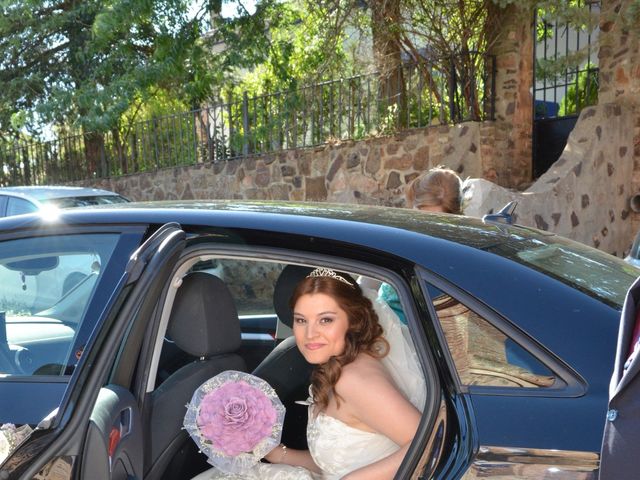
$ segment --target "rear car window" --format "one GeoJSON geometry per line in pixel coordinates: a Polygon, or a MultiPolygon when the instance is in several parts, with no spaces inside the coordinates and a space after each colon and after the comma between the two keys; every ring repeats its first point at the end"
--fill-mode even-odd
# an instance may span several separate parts
{"type": "Polygon", "coordinates": [[[548,237],[528,238],[518,241],[499,244],[491,247],[488,250],[527,266],[559,280],[615,308],[621,308],[627,289],[640,274],[640,269],[635,267],[612,255],[558,236],[553,235],[548,237]]]}
{"type": "Polygon", "coordinates": [[[85,313],[104,269],[112,255],[119,238],[118,234],[85,234],[30,238],[1,242],[0,247],[0,283],[2,287],[0,298],[0,377],[19,375],[33,376],[48,375],[63,376],[69,374],[82,353],[72,351],[78,334],[85,320],[85,313]]]}
{"type": "Polygon", "coordinates": [[[556,376],[539,360],[534,355],[494,326],[481,315],[454,297],[439,290],[434,285],[429,285],[428,289],[432,297],[435,311],[462,385],[531,388],[548,388],[554,386],[556,376]]]}
{"type": "Polygon", "coordinates": [[[127,199],[118,195],[103,195],[99,196],[85,196],[77,197],[55,198],[44,201],[41,203],[54,206],[58,208],[65,208],[89,206],[116,204],[129,202],[127,199]]]}
{"type": "Polygon", "coordinates": [[[14,197],[8,197],[6,216],[10,216],[31,213],[37,211],[37,206],[31,202],[20,198],[14,197]]]}

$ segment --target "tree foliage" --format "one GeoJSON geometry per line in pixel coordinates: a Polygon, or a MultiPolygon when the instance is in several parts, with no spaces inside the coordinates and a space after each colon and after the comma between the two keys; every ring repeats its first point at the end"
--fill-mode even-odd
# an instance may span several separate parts
{"type": "Polygon", "coordinates": [[[36,136],[46,124],[74,132],[89,131],[103,132],[118,126],[126,112],[131,119],[136,110],[162,92],[172,92],[173,97],[186,105],[196,105],[209,95],[212,77],[207,68],[208,53],[202,40],[202,23],[198,17],[188,18],[188,0],[15,0],[1,2],[0,31],[0,104],[4,107],[0,119],[0,132],[16,136],[25,128],[36,136]]]}

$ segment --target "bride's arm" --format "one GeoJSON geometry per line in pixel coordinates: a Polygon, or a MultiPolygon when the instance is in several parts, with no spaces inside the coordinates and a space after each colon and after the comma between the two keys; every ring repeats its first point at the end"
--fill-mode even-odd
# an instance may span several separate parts
{"type": "Polygon", "coordinates": [[[391,480],[397,471],[416,433],[421,417],[420,413],[398,390],[382,369],[363,368],[345,369],[336,387],[337,393],[342,397],[350,415],[370,429],[386,436],[401,447],[398,451],[376,462],[361,468],[343,477],[344,480],[374,479],[391,480]]]}
{"type": "Polygon", "coordinates": [[[321,473],[320,469],[313,460],[308,450],[300,450],[290,449],[281,444],[266,455],[264,458],[273,464],[285,464],[293,466],[298,466],[306,468],[306,469],[317,473],[321,473]]]}

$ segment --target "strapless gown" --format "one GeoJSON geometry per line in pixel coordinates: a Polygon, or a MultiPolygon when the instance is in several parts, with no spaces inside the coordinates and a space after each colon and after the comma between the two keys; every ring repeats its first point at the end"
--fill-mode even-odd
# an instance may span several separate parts
{"type": "MultiPolygon", "coordinates": [[[[309,450],[315,462],[322,470],[321,474],[312,473],[303,468],[276,464],[258,463],[248,472],[242,475],[228,475],[213,468],[197,476],[194,480],[338,480],[348,473],[382,459],[397,451],[400,447],[384,435],[368,432],[351,427],[337,419],[321,413],[315,416],[312,403],[309,407],[309,418],[307,428],[307,437],[309,450]]],[[[426,385],[421,367],[407,326],[402,323],[386,303],[377,299],[377,292],[370,289],[363,289],[364,293],[372,302],[384,331],[384,336],[389,343],[389,353],[380,360],[392,377],[398,388],[417,409],[422,412],[426,399],[426,385]]]]}
{"type": "Polygon", "coordinates": [[[314,416],[310,407],[307,434],[309,450],[315,462],[322,469],[322,474],[313,473],[303,468],[284,465],[260,463],[254,466],[252,470],[242,475],[223,473],[214,468],[197,476],[192,480],[338,480],[348,473],[386,457],[398,450],[399,446],[384,435],[368,432],[351,427],[339,420],[323,413],[314,416]]]}

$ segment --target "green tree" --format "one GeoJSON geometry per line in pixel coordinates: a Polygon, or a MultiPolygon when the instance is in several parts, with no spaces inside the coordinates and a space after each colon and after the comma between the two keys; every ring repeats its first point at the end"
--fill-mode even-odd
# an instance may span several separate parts
{"type": "Polygon", "coordinates": [[[4,133],[14,137],[18,134],[9,121],[12,116],[19,115],[27,120],[22,124],[34,135],[38,135],[46,124],[70,133],[98,132],[89,143],[88,150],[100,145],[100,134],[118,126],[125,112],[136,111],[136,104],[151,101],[159,91],[171,91],[174,97],[191,106],[197,105],[208,96],[212,78],[208,72],[206,45],[201,41],[203,12],[193,18],[188,17],[189,2],[185,0],[151,0],[142,2],[134,0],[15,0],[1,2],[0,34],[0,104],[9,107],[3,110],[0,127],[4,133]]]}

